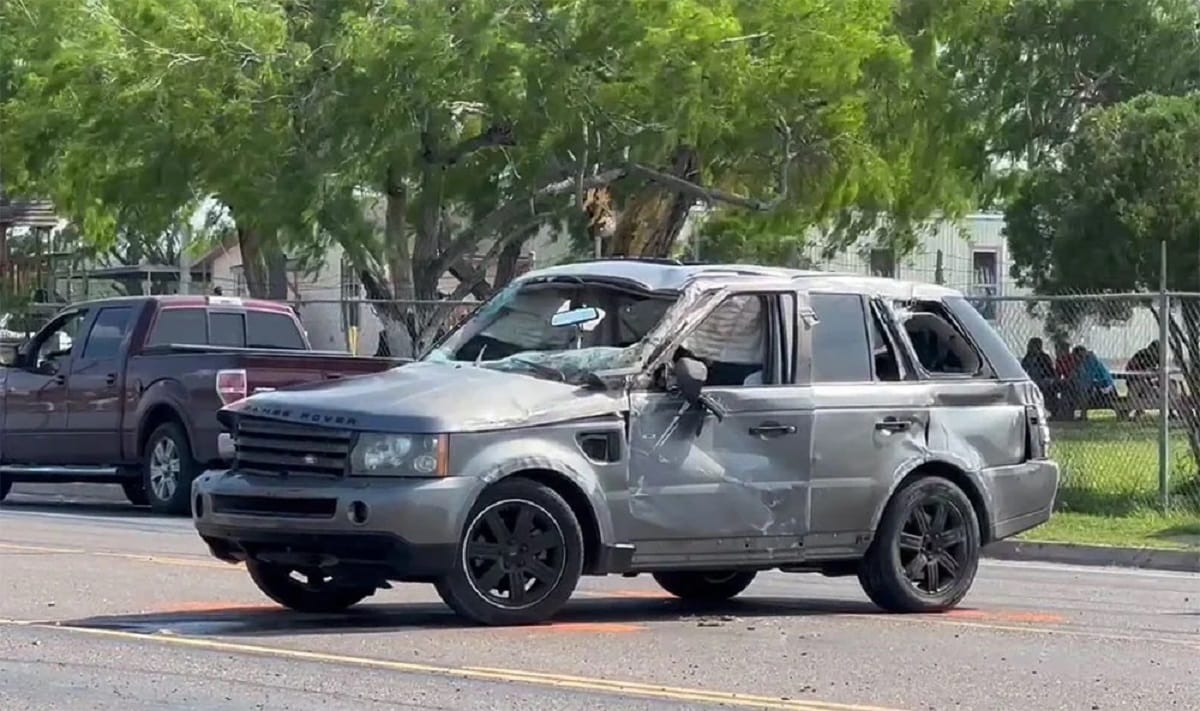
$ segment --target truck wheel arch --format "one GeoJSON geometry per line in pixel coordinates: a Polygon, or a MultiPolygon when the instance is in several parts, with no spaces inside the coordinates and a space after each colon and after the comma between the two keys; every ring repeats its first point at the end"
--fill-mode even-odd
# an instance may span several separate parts
{"type": "Polygon", "coordinates": [[[181,425],[189,441],[189,447],[193,437],[189,424],[176,407],[164,401],[160,401],[150,406],[140,419],[137,434],[135,458],[140,460],[148,440],[152,433],[161,425],[168,422],[175,422],[181,425]]]}

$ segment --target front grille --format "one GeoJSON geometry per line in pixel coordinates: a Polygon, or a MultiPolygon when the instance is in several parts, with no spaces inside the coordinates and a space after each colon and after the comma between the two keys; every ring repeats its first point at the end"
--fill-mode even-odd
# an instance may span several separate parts
{"type": "Polygon", "coordinates": [[[269,476],[306,475],[342,477],[345,473],[353,436],[349,431],[302,425],[252,417],[240,417],[237,422],[234,437],[236,454],[235,467],[245,473],[269,476]]]}
{"type": "Polygon", "coordinates": [[[336,514],[337,500],[330,498],[289,498],[254,496],[213,495],[212,500],[213,512],[224,514],[304,518],[331,518],[336,514]]]}

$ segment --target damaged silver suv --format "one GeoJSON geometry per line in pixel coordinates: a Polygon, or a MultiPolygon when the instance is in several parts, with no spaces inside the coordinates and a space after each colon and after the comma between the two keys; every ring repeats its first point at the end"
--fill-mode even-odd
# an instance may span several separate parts
{"type": "Polygon", "coordinates": [[[982,546],[1047,522],[1055,499],[1059,467],[1047,457],[1049,435],[1039,391],[989,324],[962,295],[949,289],[876,278],[742,266],[688,265],[664,261],[601,260],[532,271],[502,290],[420,360],[379,374],[254,395],[219,414],[237,446],[232,469],[207,472],[193,483],[193,523],[217,559],[243,562],[264,594],[295,611],[332,612],[351,606],[394,582],[430,582],[454,611],[481,624],[525,624],[550,619],[568,600],[582,575],[650,573],[664,589],[685,600],[718,601],[738,595],[764,569],[857,576],[870,599],[889,612],[943,611],[959,603],[973,583],[982,546]]]}

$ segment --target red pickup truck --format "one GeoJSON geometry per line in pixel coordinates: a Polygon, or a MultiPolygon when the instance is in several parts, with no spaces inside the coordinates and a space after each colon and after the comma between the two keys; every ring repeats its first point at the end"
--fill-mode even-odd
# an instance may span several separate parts
{"type": "Polygon", "coordinates": [[[313,351],[304,330],[291,307],[273,302],[202,296],[154,296],[105,299],[65,307],[0,367],[0,501],[17,481],[61,482],[92,481],[120,483],[130,501],[164,513],[188,513],[191,480],[204,469],[232,459],[232,448],[216,419],[217,410],[248,395],[314,381],[378,372],[397,365],[402,361],[313,351]]]}

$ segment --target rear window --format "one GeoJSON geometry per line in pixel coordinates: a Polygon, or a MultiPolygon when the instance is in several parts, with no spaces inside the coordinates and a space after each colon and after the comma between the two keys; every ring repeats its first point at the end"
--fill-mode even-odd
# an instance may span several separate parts
{"type": "Polygon", "coordinates": [[[288,350],[305,350],[305,344],[295,320],[286,314],[268,312],[250,311],[246,313],[247,321],[247,346],[253,348],[264,348],[288,350]]]}
{"type": "Polygon", "coordinates": [[[146,346],[161,346],[174,344],[187,345],[207,345],[207,330],[206,311],[202,308],[175,308],[162,310],[158,315],[152,330],[146,342],[146,346]]]}
{"type": "Polygon", "coordinates": [[[240,313],[213,312],[209,314],[210,344],[215,346],[242,347],[246,346],[246,324],[245,317],[240,313]]]}

